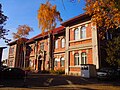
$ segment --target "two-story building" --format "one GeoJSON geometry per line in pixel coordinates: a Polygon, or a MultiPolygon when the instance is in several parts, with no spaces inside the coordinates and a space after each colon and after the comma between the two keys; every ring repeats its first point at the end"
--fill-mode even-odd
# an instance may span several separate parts
{"type": "MultiPolygon", "coordinates": [[[[65,70],[65,74],[70,74],[81,75],[81,64],[90,64],[95,65],[97,69],[100,67],[99,50],[98,34],[99,34],[96,26],[92,23],[91,18],[92,17],[87,14],[82,14],[78,16],[77,16],[66,21],[61,24],[63,26],[58,27],[54,29],[38,35],[26,41],[27,50],[26,59],[26,66],[28,66],[37,71],[46,70],[57,70],[62,69],[60,70],[65,70]]],[[[10,46],[10,51],[12,47],[17,47],[13,45],[15,44],[9,44],[10,46]]],[[[13,60],[9,58],[10,62],[11,61],[13,60]]],[[[9,56],[10,58],[10,54],[9,52],[9,56]]],[[[17,51],[19,51],[18,48],[17,51]]],[[[17,55],[16,57],[18,58],[17,55]]],[[[14,57],[15,59],[15,56],[14,57]]]]}
{"type": "MultiPolygon", "coordinates": [[[[63,26],[61,26],[59,27],[54,29],[38,35],[30,39],[26,42],[27,47],[29,47],[30,52],[29,56],[28,54],[27,56],[29,60],[29,66],[33,69],[39,71],[43,70],[47,70],[60,69],[61,68],[60,65],[60,57],[63,62],[64,62],[63,58],[64,60],[65,48],[65,30],[63,26]],[[61,43],[62,45],[62,46],[60,45],[61,43]],[[54,66],[55,64],[55,68],[54,66]]],[[[64,63],[62,63],[62,69],[64,67],[64,63]]]]}
{"type": "Polygon", "coordinates": [[[76,74],[80,75],[81,73],[81,67],[80,69],[81,64],[91,64],[96,65],[96,68],[99,68],[99,64],[98,51],[98,40],[97,36],[98,37],[96,25],[95,27],[91,21],[91,17],[89,15],[85,14],[82,14],[78,16],[66,21],[61,24],[65,27],[66,27],[66,37],[65,35],[66,39],[66,46],[65,53],[66,57],[65,61],[66,59],[65,72],[67,74],[76,74]]]}
{"type": "MultiPolygon", "coordinates": [[[[16,40],[8,44],[10,46],[9,49],[8,62],[8,66],[11,67],[16,67],[23,68],[24,66],[24,59],[25,61],[24,57],[24,53],[23,44],[19,43],[19,40],[16,40]]],[[[29,39],[23,38],[20,39],[24,42],[25,42],[29,39]]]]}

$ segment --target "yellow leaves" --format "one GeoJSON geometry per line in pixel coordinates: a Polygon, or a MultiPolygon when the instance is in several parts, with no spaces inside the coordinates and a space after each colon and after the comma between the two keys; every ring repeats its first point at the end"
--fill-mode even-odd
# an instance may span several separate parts
{"type": "Polygon", "coordinates": [[[38,12],[38,19],[39,23],[38,21],[39,25],[39,29],[40,27],[42,31],[42,33],[46,31],[44,30],[50,30],[54,28],[55,28],[56,24],[57,24],[56,21],[59,20],[57,21],[62,21],[62,17],[61,19],[60,14],[56,9],[56,5],[52,6],[49,2],[46,2],[46,4],[41,4],[39,9],[38,12]]]}
{"type": "Polygon", "coordinates": [[[105,27],[108,31],[108,29],[120,26],[120,9],[119,11],[120,6],[118,5],[120,5],[120,2],[116,0],[86,0],[86,9],[85,7],[86,13],[87,13],[91,15],[92,15],[93,21],[94,22],[96,22],[98,27],[100,28],[101,27],[105,27]],[[116,6],[119,6],[119,7],[118,9],[116,6]]]}
{"type": "Polygon", "coordinates": [[[16,39],[25,38],[28,34],[29,36],[29,32],[32,31],[33,31],[33,29],[27,25],[19,25],[17,29],[17,33],[13,33],[13,38],[16,39]]]}

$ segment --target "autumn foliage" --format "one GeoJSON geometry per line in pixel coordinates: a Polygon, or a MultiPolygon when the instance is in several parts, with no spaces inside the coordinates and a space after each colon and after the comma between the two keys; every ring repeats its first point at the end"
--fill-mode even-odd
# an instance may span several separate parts
{"type": "Polygon", "coordinates": [[[13,37],[14,39],[25,38],[28,36],[30,31],[33,31],[33,29],[27,25],[19,25],[17,29],[17,32],[15,33],[13,33],[13,37]]]}
{"type": "Polygon", "coordinates": [[[120,27],[120,1],[118,0],[86,0],[86,8],[85,6],[86,13],[90,14],[91,16],[92,14],[92,19],[94,23],[96,23],[99,28],[104,27],[105,31],[110,30],[112,28],[116,28],[120,27]]]}
{"type": "Polygon", "coordinates": [[[55,28],[57,24],[57,21],[62,21],[62,17],[61,19],[60,14],[58,10],[57,12],[56,5],[52,6],[47,0],[46,4],[41,4],[39,10],[38,9],[38,14],[39,28],[41,28],[42,32],[42,33],[45,32],[46,29],[48,31],[55,28]]]}

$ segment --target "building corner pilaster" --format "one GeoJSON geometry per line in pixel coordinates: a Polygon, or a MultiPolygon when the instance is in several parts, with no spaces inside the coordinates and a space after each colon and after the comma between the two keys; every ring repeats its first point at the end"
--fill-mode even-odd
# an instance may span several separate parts
{"type": "Polygon", "coordinates": [[[66,56],[65,63],[65,74],[68,75],[69,73],[69,50],[68,52],[69,46],[69,33],[70,35],[69,31],[69,27],[66,27],[66,32],[65,30],[66,34],[66,42],[65,55],[66,56]]]}

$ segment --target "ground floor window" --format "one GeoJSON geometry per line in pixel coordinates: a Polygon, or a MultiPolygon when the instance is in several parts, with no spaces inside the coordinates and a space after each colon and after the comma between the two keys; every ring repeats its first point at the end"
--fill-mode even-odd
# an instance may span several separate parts
{"type": "Polygon", "coordinates": [[[60,59],[60,64],[63,68],[65,64],[65,60],[62,56],[60,59]]]}
{"type": "Polygon", "coordinates": [[[75,53],[74,56],[74,65],[79,65],[80,64],[79,53],[75,53]]]}
{"type": "Polygon", "coordinates": [[[30,67],[33,67],[33,61],[31,59],[29,63],[30,67]]]}
{"type": "Polygon", "coordinates": [[[86,52],[82,52],[81,55],[81,64],[87,64],[87,57],[86,52]]]}
{"type": "Polygon", "coordinates": [[[54,62],[54,66],[58,66],[57,58],[55,58],[54,62]]]}

